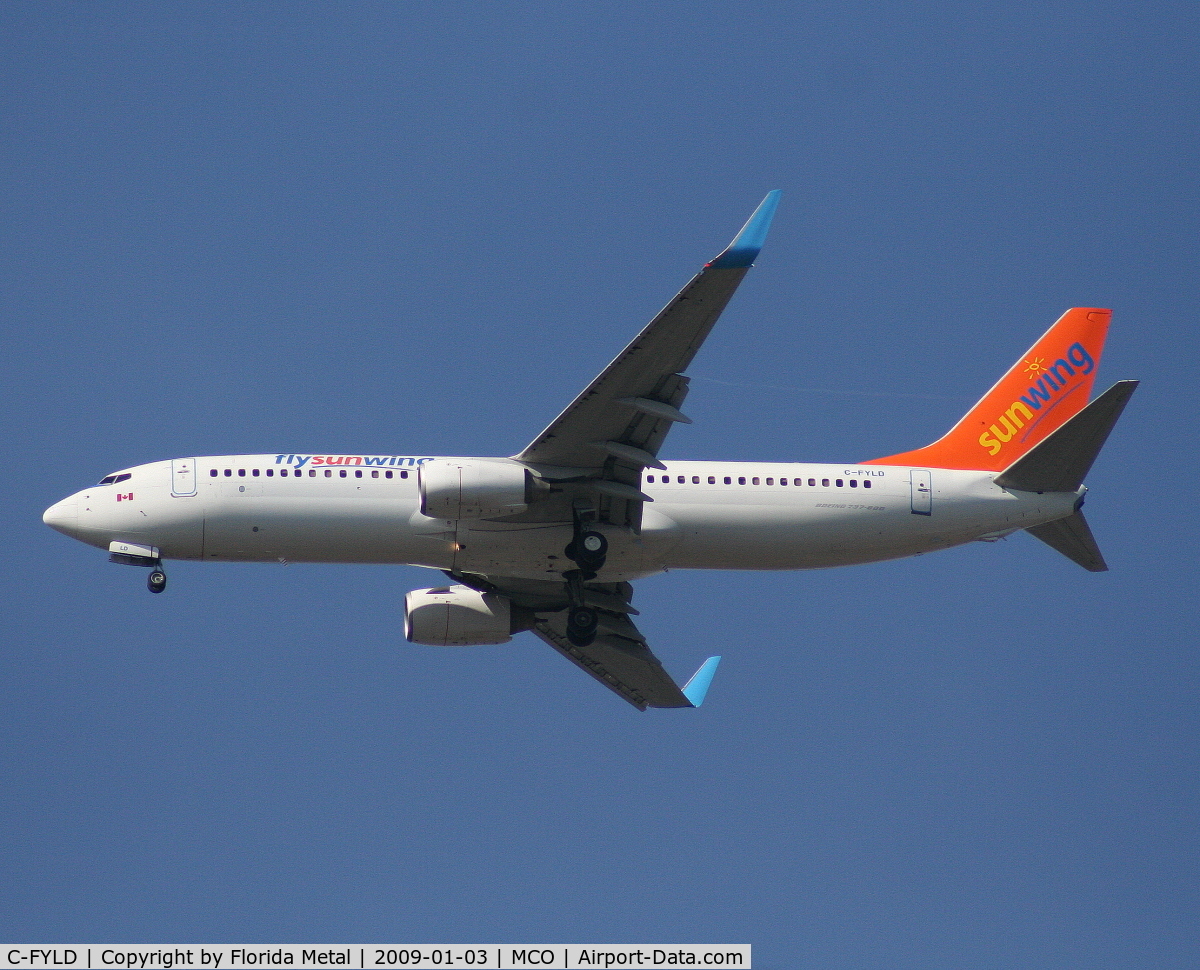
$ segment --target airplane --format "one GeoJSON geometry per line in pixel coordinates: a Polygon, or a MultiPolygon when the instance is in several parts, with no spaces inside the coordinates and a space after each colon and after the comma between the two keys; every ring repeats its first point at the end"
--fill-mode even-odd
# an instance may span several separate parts
{"type": "Polygon", "coordinates": [[[659,453],[672,426],[692,421],[680,410],[690,385],[684,373],[762,248],[781,193],[771,191],[727,248],[704,267],[547,428],[511,458],[297,453],[178,458],[121,469],[45,510],[44,522],[61,533],[108,551],[113,562],[150,568],[148,587],[157,594],[167,586],[163,560],[409,564],[443,571],[453,584],[412,591],[405,599],[405,635],[411,643],[445,646],[501,644],[523,630],[532,632],[637,709],[699,707],[721,659],[711,656],[682,688],[667,673],[635,624],[631,581],[673,569],[799,570],[877,562],[1028,532],[1089,571],[1108,569],[1082,512],[1086,475],[1138,383],[1121,380],[1088,404],[1112,311],[1087,307],[1069,309],[944,437],[923,448],[865,461],[834,464],[664,460],[659,453]]]}

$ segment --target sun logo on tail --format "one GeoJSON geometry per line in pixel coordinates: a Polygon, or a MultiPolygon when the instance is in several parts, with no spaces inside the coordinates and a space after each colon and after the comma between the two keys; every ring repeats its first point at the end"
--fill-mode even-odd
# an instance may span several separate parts
{"type": "Polygon", "coordinates": [[[1033,357],[1024,359],[1025,369],[1032,379],[1035,379],[1046,370],[1044,363],[1045,357],[1033,357]]]}

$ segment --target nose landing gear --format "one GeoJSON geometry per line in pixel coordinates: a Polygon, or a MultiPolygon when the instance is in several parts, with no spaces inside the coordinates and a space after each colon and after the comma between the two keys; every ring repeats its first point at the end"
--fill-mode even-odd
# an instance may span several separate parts
{"type": "Polygon", "coordinates": [[[160,564],[153,568],[148,577],[147,582],[147,586],[151,593],[160,593],[165,590],[167,582],[167,577],[160,564]]]}
{"type": "Polygon", "coordinates": [[[153,593],[161,593],[166,589],[167,578],[162,566],[159,547],[129,543],[115,540],[110,546],[109,562],[135,566],[152,568],[147,580],[148,589],[153,593]]]}

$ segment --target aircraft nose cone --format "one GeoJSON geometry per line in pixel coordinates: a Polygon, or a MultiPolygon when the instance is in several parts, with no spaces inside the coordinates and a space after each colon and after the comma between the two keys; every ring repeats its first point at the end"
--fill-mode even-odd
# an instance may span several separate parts
{"type": "Polygon", "coordinates": [[[72,500],[64,500],[49,507],[43,514],[43,522],[57,531],[72,537],[77,530],[78,520],[78,510],[76,502],[72,500]]]}

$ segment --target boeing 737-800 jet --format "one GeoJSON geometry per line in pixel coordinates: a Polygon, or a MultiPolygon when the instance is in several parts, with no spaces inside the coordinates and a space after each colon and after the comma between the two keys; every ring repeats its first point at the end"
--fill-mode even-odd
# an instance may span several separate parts
{"type": "Polygon", "coordinates": [[[455,584],[410,592],[405,601],[405,631],[410,642],[447,646],[503,643],[529,630],[637,708],[699,706],[720,658],[710,658],[682,689],[664,670],[635,624],[630,581],[670,569],[807,569],[881,561],[1027,531],[1091,571],[1107,569],[1082,513],[1083,480],[1138,382],[1123,380],[1088,404],[1111,313],[1086,307],[1068,310],[950,432],[928,447],[868,461],[828,464],[661,460],[658,455],[672,425],[690,422],[681,410],[690,380],[683,374],[760,251],[780,195],[772,191],[726,250],[705,266],[588,387],[518,455],[504,458],[297,453],[181,458],[125,468],[47,509],[43,521],[64,534],[109,551],[114,562],[150,567],[149,589],[164,590],[163,560],[401,563],[443,570],[455,584]]]}

